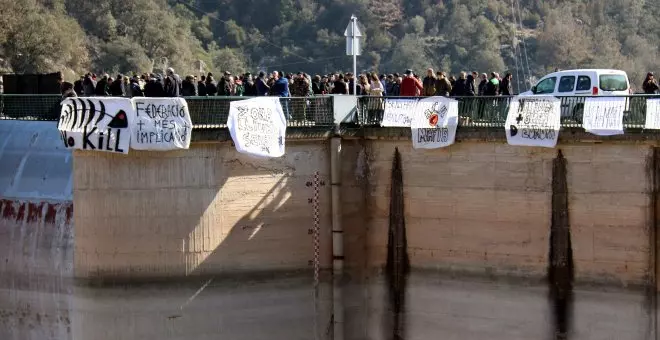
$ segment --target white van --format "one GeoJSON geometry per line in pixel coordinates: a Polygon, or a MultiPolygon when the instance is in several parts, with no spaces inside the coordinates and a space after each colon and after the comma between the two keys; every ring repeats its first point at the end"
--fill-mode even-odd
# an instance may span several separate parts
{"type": "MultiPolygon", "coordinates": [[[[553,95],[559,97],[582,96],[610,96],[627,95],[631,94],[631,90],[629,80],[626,71],[605,69],[578,69],[574,70],[567,70],[551,73],[543,77],[529,91],[519,94],[528,96],[537,95],[553,95]]],[[[562,98],[562,117],[570,116],[581,120],[581,115],[584,98],[562,98]]]]}

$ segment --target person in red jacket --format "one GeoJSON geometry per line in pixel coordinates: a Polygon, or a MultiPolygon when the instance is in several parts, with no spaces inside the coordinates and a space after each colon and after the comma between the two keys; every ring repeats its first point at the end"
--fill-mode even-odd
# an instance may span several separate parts
{"type": "Polygon", "coordinates": [[[405,78],[402,81],[400,87],[400,96],[405,97],[410,97],[419,96],[423,90],[423,86],[421,82],[413,76],[413,70],[407,69],[405,78]]]}

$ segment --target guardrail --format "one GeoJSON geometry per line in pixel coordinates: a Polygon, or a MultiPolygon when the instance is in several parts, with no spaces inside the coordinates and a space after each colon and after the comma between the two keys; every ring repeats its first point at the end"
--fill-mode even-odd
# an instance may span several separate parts
{"type": "MultiPolygon", "coordinates": [[[[0,119],[56,121],[59,119],[61,95],[27,95],[1,94],[0,99],[0,119]]],[[[460,126],[504,127],[510,102],[513,97],[503,96],[478,96],[474,97],[454,97],[459,103],[460,126]]],[[[309,127],[316,126],[334,126],[333,100],[331,96],[319,96],[317,97],[296,97],[280,98],[289,126],[309,127]]],[[[186,97],[193,124],[195,129],[226,127],[227,120],[231,101],[246,99],[249,97],[186,97]]],[[[418,99],[422,97],[374,97],[364,96],[358,98],[357,113],[352,123],[362,126],[379,126],[383,116],[385,99],[418,99]]],[[[660,98],[660,96],[638,95],[629,95],[616,98],[626,97],[626,110],[624,114],[624,126],[630,128],[644,128],[646,113],[646,98],[660,98]]],[[[582,125],[582,110],[585,100],[592,96],[557,97],[561,100],[561,126],[578,127],[582,125]]]]}
{"type": "MultiPolygon", "coordinates": [[[[61,95],[25,95],[3,94],[0,98],[0,119],[51,121],[58,121],[60,114],[61,95]]],[[[324,126],[334,126],[334,113],[332,96],[320,96],[318,97],[295,97],[279,98],[289,126],[303,127],[324,126]]],[[[249,97],[186,97],[193,125],[197,129],[226,127],[231,101],[247,99],[249,97]]]]}
{"type": "MultiPolygon", "coordinates": [[[[473,96],[471,97],[452,97],[459,102],[458,108],[460,120],[458,125],[465,126],[504,127],[510,103],[513,96],[473,96]]],[[[358,100],[357,123],[362,126],[379,126],[382,120],[384,111],[384,103],[386,99],[419,99],[423,97],[360,97],[358,100]]],[[[645,126],[646,112],[646,98],[660,98],[656,95],[630,95],[628,96],[610,96],[614,98],[626,98],[626,109],[624,113],[624,126],[630,128],[641,128],[645,126]]],[[[568,127],[580,127],[582,123],[583,108],[586,99],[594,96],[567,96],[558,97],[561,101],[561,125],[568,127]]],[[[606,96],[596,96],[600,98],[606,96]]]]}

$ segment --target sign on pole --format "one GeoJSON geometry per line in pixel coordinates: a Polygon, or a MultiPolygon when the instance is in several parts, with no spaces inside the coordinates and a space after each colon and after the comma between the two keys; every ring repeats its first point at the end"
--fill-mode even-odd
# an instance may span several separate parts
{"type": "Polygon", "coordinates": [[[353,15],[343,35],[346,37],[346,55],[353,56],[360,55],[361,51],[360,50],[360,38],[362,35],[357,24],[357,18],[353,15]]]}

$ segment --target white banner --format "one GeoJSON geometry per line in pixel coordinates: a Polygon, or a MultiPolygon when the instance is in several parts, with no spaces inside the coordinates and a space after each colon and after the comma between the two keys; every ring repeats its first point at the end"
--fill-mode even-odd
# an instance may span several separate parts
{"type": "Polygon", "coordinates": [[[67,98],[61,102],[61,115],[57,126],[66,148],[111,152],[127,154],[129,150],[130,135],[130,127],[134,120],[135,114],[131,100],[127,98],[97,97],[87,98],[67,98]]]}
{"type": "Polygon", "coordinates": [[[285,147],[286,120],[278,97],[257,97],[250,99],[230,102],[229,118],[227,123],[232,138],[238,152],[264,157],[280,157],[284,155],[285,147]]]}
{"type": "Polygon", "coordinates": [[[384,112],[381,126],[386,127],[411,127],[412,112],[417,104],[417,99],[384,99],[384,112]]]}
{"type": "Polygon", "coordinates": [[[626,97],[619,98],[615,97],[587,97],[584,104],[583,127],[586,131],[596,135],[605,136],[616,135],[623,134],[623,116],[626,105],[626,97]]]}
{"type": "Polygon", "coordinates": [[[456,129],[458,125],[458,101],[444,97],[438,96],[421,99],[418,101],[416,106],[411,110],[412,114],[411,130],[413,146],[416,149],[431,149],[445,147],[454,143],[455,139],[456,129]]]}
{"type": "Polygon", "coordinates": [[[505,127],[506,135],[508,144],[522,146],[533,146],[553,148],[556,146],[560,128],[561,118],[561,101],[553,96],[517,96],[512,99],[510,104],[505,127]]]}
{"type": "Polygon", "coordinates": [[[137,97],[132,99],[135,110],[135,122],[131,125],[132,129],[131,140],[131,148],[138,150],[157,150],[162,151],[180,149],[188,149],[190,144],[192,124],[187,104],[184,98],[155,98],[137,97]]]}
{"type": "Polygon", "coordinates": [[[645,129],[660,129],[660,99],[646,99],[646,114],[645,129]]]}

